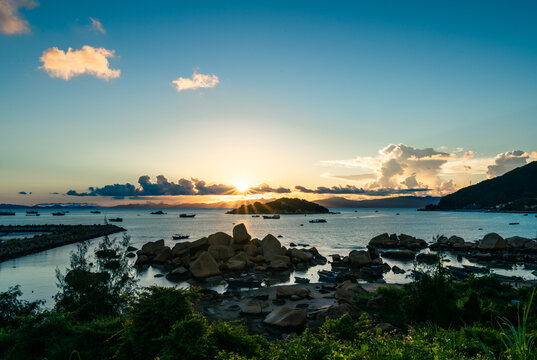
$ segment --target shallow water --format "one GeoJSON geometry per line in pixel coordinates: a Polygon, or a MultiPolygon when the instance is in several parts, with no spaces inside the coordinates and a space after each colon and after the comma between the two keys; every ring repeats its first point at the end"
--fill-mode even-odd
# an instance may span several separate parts
{"type": "MultiPolygon", "coordinates": [[[[189,234],[192,241],[218,231],[231,232],[234,224],[243,222],[252,236],[262,239],[266,234],[283,235],[279,239],[285,247],[293,243],[305,243],[315,247],[325,256],[337,253],[345,256],[351,249],[363,249],[371,238],[381,233],[404,233],[430,241],[437,234],[462,236],[466,241],[476,241],[488,232],[496,232],[504,237],[519,236],[535,238],[537,233],[537,219],[534,215],[467,212],[419,212],[413,209],[331,209],[342,213],[335,215],[286,215],[277,220],[254,218],[249,215],[227,215],[223,209],[169,209],[165,215],[150,215],[151,209],[124,209],[102,210],[102,214],[92,214],[87,210],[76,209],[61,217],[51,216],[52,210],[42,210],[39,217],[25,216],[25,211],[19,210],[15,216],[0,216],[0,224],[98,224],[104,222],[104,218],[122,217],[124,222],[116,224],[125,228],[133,246],[140,248],[145,242],[163,239],[170,248],[176,243],[171,237],[174,233],[189,234]],[[179,213],[196,213],[196,218],[179,218],[179,213]],[[317,218],[325,218],[327,223],[312,224],[308,221],[317,218]],[[520,225],[508,225],[516,221],[520,225]]],[[[0,292],[19,283],[26,299],[47,299],[47,304],[52,305],[51,297],[57,292],[55,269],[64,270],[69,264],[69,253],[77,247],[75,243],[39,253],[0,263],[0,292]]],[[[164,278],[153,278],[160,270],[152,268],[139,274],[141,286],[162,285],[169,286],[173,284],[164,278]]],[[[318,280],[317,271],[323,267],[315,267],[306,272],[296,272],[297,276],[307,277],[314,281],[318,280]]],[[[404,275],[396,275],[390,272],[383,278],[388,282],[408,282],[404,275]]],[[[527,279],[536,279],[529,271],[520,270],[513,272],[527,279]]],[[[413,265],[387,260],[388,264],[408,269],[413,265]]],[[[100,239],[93,239],[88,242],[94,246],[100,239]]],[[[223,285],[215,285],[216,290],[223,290],[223,285]]],[[[294,283],[293,275],[285,282],[294,283]]],[[[505,270],[496,272],[508,274],[505,270]]]]}

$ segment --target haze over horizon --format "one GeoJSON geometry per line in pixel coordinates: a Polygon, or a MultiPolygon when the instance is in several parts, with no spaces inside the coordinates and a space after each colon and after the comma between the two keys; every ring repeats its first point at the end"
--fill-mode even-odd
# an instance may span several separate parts
{"type": "Polygon", "coordinates": [[[339,196],[354,200],[406,195],[440,196],[537,160],[537,101],[537,3],[525,0],[514,4],[478,1],[443,4],[427,2],[225,2],[91,2],[0,0],[0,47],[2,54],[0,73],[0,203],[26,204],[87,202],[110,205],[134,202],[196,203],[296,196],[308,199],[339,196]]]}

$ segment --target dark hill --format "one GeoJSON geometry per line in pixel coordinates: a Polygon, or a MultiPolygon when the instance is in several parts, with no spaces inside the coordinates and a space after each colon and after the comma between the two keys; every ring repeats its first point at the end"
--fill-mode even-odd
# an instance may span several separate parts
{"type": "Polygon", "coordinates": [[[328,209],[315,203],[296,198],[281,198],[264,204],[260,202],[256,202],[253,204],[247,205],[243,205],[236,209],[226,212],[229,214],[308,214],[329,213],[328,209]]]}
{"type": "Polygon", "coordinates": [[[319,204],[329,208],[421,208],[430,204],[437,204],[440,198],[438,197],[426,196],[422,197],[416,196],[401,196],[397,197],[394,197],[378,199],[364,200],[351,200],[341,197],[335,197],[316,200],[319,204]]]}
{"type": "Polygon", "coordinates": [[[483,181],[475,185],[469,186],[461,189],[456,192],[441,198],[436,209],[442,210],[467,209],[486,209],[495,208],[501,205],[502,210],[523,210],[532,205],[537,204],[537,162],[531,162],[531,163],[515,169],[501,176],[491,179],[483,181]]]}

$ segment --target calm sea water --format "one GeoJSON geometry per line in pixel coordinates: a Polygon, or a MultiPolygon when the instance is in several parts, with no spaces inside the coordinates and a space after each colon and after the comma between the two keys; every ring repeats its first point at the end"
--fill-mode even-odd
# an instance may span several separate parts
{"type": "MultiPolygon", "coordinates": [[[[122,217],[124,222],[118,224],[126,229],[133,246],[140,248],[145,242],[163,239],[170,248],[177,242],[170,237],[176,233],[189,234],[191,241],[218,231],[231,232],[234,224],[243,222],[252,236],[262,239],[266,234],[281,235],[280,241],[287,247],[291,242],[308,244],[315,247],[325,256],[337,253],[345,256],[351,249],[363,249],[372,237],[384,232],[409,234],[431,242],[433,237],[438,234],[462,236],[466,241],[476,241],[489,232],[496,232],[504,237],[521,236],[535,238],[537,234],[537,219],[534,215],[489,213],[435,212],[418,212],[414,209],[332,209],[342,213],[337,215],[293,215],[283,216],[278,220],[268,220],[247,215],[227,215],[223,209],[179,209],[165,210],[166,215],[149,215],[151,210],[129,209],[105,210],[100,214],[92,214],[87,210],[72,210],[64,217],[53,217],[50,210],[42,210],[39,217],[25,216],[25,211],[16,211],[16,216],[0,216],[0,224],[99,224],[104,222],[104,218],[122,217]],[[312,224],[308,221],[315,218],[324,218],[328,223],[312,224]],[[196,213],[196,218],[179,218],[179,213],[196,213]],[[521,223],[514,226],[508,223],[521,223]]],[[[48,306],[52,305],[52,296],[57,292],[55,273],[56,268],[63,271],[69,264],[69,255],[76,247],[76,243],[0,263],[0,292],[19,283],[26,299],[46,299],[48,306]]],[[[139,275],[141,286],[156,285],[170,286],[175,285],[164,278],[153,278],[160,270],[151,268],[139,275]]],[[[308,271],[295,274],[317,281],[317,271],[322,267],[314,267],[308,271]]],[[[396,275],[390,272],[384,276],[387,282],[406,282],[405,275],[396,275]]],[[[527,279],[536,278],[529,271],[517,270],[517,274],[527,279]]],[[[413,265],[387,261],[391,265],[395,265],[408,269],[413,265]]],[[[89,240],[90,246],[95,246],[100,239],[89,240]]],[[[294,283],[294,276],[292,276],[283,283],[294,283]]],[[[223,285],[213,285],[214,289],[223,290],[223,285]]],[[[498,269],[498,273],[508,273],[498,269]]]]}

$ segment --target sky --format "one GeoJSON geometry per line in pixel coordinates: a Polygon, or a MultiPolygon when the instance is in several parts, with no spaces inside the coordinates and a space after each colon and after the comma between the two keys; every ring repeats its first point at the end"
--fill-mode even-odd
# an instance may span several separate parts
{"type": "Polygon", "coordinates": [[[310,199],[339,196],[355,199],[401,195],[440,196],[537,159],[537,3],[533,1],[502,2],[358,1],[185,2],[181,1],[62,1],[0,0],[0,202],[24,204],[73,202],[110,203],[154,201],[177,202],[199,202],[251,197],[299,196],[310,199]]]}

